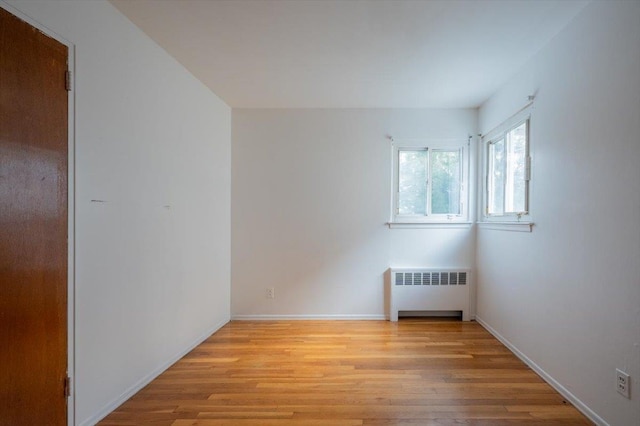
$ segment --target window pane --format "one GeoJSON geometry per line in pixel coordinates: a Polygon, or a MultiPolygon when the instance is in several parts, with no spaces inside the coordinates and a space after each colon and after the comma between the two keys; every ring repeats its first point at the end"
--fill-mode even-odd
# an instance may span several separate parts
{"type": "Polygon", "coordinates": [[[460,214],[460,193],[461,165],[460,150],[451,151],[437,150],[431,152],[431,177],[432,181],[431,192],[431,210],[432,214],[460,214]]]}
{"type": "Polygon", "coordinates": [[[426,190],[427,172],[426,168],[428,151],[424,150],[414,151],[402,150],[398,152],[399,158],[399,164],[398,168],[399,174],[399,215],[426,215],[426,190]]]}
{"type": "Polygon", "coordinates": [[[500,140],[490,143],[488,157],[489,161],[488,168],[488,214],[504,214],[504,185],[505,155],[505,139],[500,140]]]}
{"type": "Polygon", "coordinates": [[[507,133],[507,142],[508,151],[507,155],[505,193],[505,211],[511,213],[517,213],[526,211],[526,150],[527,121],[507,133]]]}

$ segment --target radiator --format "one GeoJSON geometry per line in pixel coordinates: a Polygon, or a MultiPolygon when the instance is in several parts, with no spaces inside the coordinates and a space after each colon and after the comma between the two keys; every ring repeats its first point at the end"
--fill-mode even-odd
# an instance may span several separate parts
{"type": "Polygon", "coordinates": [[[398,321],[398,311],[461,311],[463,321],[469,321],[470,297],[470,269],[418,268],[390,268],[391,278],[389,295],[390,321],[398,321]]]}

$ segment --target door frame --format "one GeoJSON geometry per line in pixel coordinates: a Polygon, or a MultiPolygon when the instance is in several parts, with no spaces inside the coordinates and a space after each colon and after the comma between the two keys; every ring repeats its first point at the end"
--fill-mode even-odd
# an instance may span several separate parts
{"type": "Polygon", "coordinates": [[[67,195],[68,199],[67,242],[68,255],[67,266],[67,373],[70,378],[70,395],[67,399],[67,426],[75,426],[75,387],[76,383],[75,376],[75,242],[75,45],[70,41],[34,19],[4,1],[0,0],[0,7],[36,28],[43,33],[68,47],[68,69],[70,73],[70,85],[71,89],[68,93],[68,163],[67,176],[68,188],[67,195]]]}

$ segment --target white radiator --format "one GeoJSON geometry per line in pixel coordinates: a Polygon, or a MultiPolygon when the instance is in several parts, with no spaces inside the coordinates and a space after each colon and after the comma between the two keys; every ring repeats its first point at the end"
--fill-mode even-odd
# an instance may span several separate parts
{"type": "Polygon", "coordinates": [[[389,295],[390,301],[390,321],[398,321],[398,311],[461,311],[463,321],[469,321],[470,297],[470,269],[418,268],[390,268],[391,278],[389,295]]]}

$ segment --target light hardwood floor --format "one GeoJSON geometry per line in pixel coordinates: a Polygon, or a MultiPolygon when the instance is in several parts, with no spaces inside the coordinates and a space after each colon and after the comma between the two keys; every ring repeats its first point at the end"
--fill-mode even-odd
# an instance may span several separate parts
{"type": "Polygon", "coordinates": [[[450,320],[402,319],[396,323],[385,321],[236,321],[229,323],[165,372],[101,422],[102,426],[147,424],[180,426],[195,425],[332,425],[521,425],[537,424],[556,425],[590,425],[589,421],[477,323],[450,320]]]}

